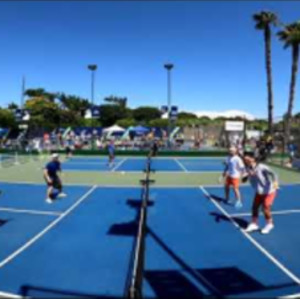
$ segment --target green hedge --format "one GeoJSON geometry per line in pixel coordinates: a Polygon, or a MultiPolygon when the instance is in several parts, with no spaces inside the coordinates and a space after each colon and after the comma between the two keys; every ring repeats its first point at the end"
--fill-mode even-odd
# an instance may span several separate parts
{"type": "MultiPolygon", "coordinates": [[[[227,155],[227,151],[164,151],[158,151],[158,156],[167,157],[175,156],[188,157],[223,157],[227,155]]],[[[149,150],[117,150],[116,153],[117,156],[146,156],[149,154],[149,150]]],[[[90,156],[106,156],[108,151],[104,150],[75,150],[73,155],[90,156]]],[[[5,154],[13,154],[17,152],[13,150],[5,150],[1,149],[0,153],[5,154]]],[[[18,151],[18,154],[24,155],[33,154],[38,154],[37,151],[29,153],[24,151],[18,151]]],[[[61,154],[65,154],[65,150],[59,150],[54,152],[56,152],[61,154]]]]}

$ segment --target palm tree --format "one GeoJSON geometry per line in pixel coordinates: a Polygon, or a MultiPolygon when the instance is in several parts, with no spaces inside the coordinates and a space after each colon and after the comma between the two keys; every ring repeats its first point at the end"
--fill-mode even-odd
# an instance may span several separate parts
{"type": "Polygon", "coordinates": [[[273,135],[273,112],[274,104],[272,84],[272,75],[271,52],[271,25],[276,26],[278,25],[278,18],[274,13],[266,11],[261,11],[261,12],[253,15],[253,19],[256,23],[255,28],[264,32],[265,52],[266,65],[267,79],[268,101],[268,128],[269,134],[273,135]]]}
{"type": "Polygon", "coordinates": [[[278,32],[278,36],[281,41],[284,42],[284,49],[291,47],[292,53],[292,61],[291,76],[289,96],[288,107],[285,120],[285,126],[284,141],[286,146],[290,138],[290,134],[292,114],[293,110],[295,95],[295,91],[296,81],[298,69],[299,54],[300,36],[300,21],[297,22],[293,23],[285,26],[282,31],[278,32]]]}

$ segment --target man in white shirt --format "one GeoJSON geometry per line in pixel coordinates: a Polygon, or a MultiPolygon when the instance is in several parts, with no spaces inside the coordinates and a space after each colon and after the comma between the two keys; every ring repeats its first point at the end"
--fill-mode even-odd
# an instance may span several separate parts
{"type": "Polygon", "coordinates": [[[239,209],[242,205],[241,196],[239,188],[240,180],[245,170],[245,168],[244,164],[242,160],[237,153],[238,153],[237,148],[232,146],[229,150],[229,157],[228,157],[226,162],[226,166],[224,170],[223,176],[225,179],[225,197],[226,201],[229,201],[230,192],[230,188],[232,187],[234,191],[236,200],[235,207],[239,209]]]}

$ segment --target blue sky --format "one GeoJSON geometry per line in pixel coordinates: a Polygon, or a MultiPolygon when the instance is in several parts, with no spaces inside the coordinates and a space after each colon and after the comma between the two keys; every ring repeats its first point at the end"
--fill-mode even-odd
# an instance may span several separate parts
{"type": "MultiPolygon", "coordinates": [[[[266,9],[276,12],[284,23],[288,23],[300,19],[300,2],[291,1],[123,1],[0,1],[0,38],[1,42],[0,55],[0,105],[7,105],[10,101],[20,102],[22,74],[26,75],[28,88],[42,87],[49,91],[60,91],[89,98],[90,94],[90,74],[86,68],[87,64],[94,63],[98,65],[95,94],[96,102],[100,104],[107,95],[128,96],[129,106],[151,105],[160,106],[166,103],[166,72],[163,67],[164,62],[172,62],[175,66],[173,73],[173,103],[178,105],[180,110],[195,111],[207,110],[220,111],[232,109],[244,110],[260,117],[266,117],[266,78],[264,62],[264,48],[262,32],[256,31],[251,17],[253,13],[266,9]]],[[[291,51],[283,49],[282,45],[274,35],[273,42],[273,63],[275,106],[275,115],[280,116],[286,111],[289,87],[291,62],[291,51]]],[[[296,96],[295,111],[300,111],[300,78],[298,78],[296,96]]]]}

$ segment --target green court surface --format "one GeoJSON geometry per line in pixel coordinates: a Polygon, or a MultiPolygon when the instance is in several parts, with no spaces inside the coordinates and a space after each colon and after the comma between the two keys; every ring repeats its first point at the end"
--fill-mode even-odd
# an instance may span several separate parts
{"type": "MultiPolygon", "coordinates": [[[[112,186],[139,186],[139,181],[143,176],[143,172],[119,171],[95,171],[83,170],[75,171],[63,171],[62,177],[65,184],[89,185],[94,184],[112,186]]],[[[159,171],[153,173],[152,177],[155,181],[157,186],[178,186],[176,187],[207,185],[220,185],[218,179],[222,171],[211,171],[194,172],[174,171],[163,172],[159,171]]],[[[18,182],[43,183],[44,181],[42,172],[44,166],[48,161],[48,157],[42,157],[33,159],[31,158],[26,160],[26,162],[17,164],[12,163],[9,165],[1,166],[0,171],[0,181],[5,182],[18,182]]],[[[272,165],[271,167],[278,173],[281,184],[294,183],[300,183],[300,173],[295,171],[272,165]]],[[[89,157],[76,157],[76,159],[83,159],[83,164],[89,157]]],[[[204,158],[202,163],[205,163],[204,158]]]]}

